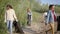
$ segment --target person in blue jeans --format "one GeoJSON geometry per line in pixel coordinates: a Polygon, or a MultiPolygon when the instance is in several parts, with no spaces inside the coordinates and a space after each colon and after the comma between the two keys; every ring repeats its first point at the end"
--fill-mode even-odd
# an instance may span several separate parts
{"type": "Polygon", "coordinates": [[[54,23],[56,20],[56,15],[54,9],[55,6],[53,5],[49,5],[49,11],[47,13],[47,22],[46,22],[48,25],[49,23],[52,29],[52,34],[54,34],[54,23]]]}
{"type": "Polygon", "coordinates": [[[7,27],[9,32],[9,34],[12,34],[12,28],[13,22],[14,20],[18,21],[16,16],[15,13],[15,12],[11,5],[8,4],[6,7],[5,16],[5,22],[7,23],[7,27]]]}

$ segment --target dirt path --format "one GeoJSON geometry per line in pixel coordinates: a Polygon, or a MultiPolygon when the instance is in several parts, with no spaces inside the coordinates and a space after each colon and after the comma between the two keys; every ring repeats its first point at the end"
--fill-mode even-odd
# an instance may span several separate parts
{"type": "MultiPolygon", "coordinates": [[[[25,34],[39,34],[41,32],[39,31],[44,29],[40,27],[44,24],[32,23],[31,26],[27,26],[23,28],[23,30],[25,34]],[[40,25],[40,26],[39,27],[39,25],[40,25]]],[[[16,34],[18,33],[13,33],[16,34]]]]}
{"type": "MultiPolygon", "coordinates": [[[[47,27],[43,24],[45,23],[32,23],[31,26],[27,26],[23,28],[24,33],[27,34],[46,34],[44,27],[47,27]]],[[[47,34],[52,34],[50,30],[47,34]]],[[[60,34],[59,31],[58,33],[54,33],[56,34],[60,34]]],[[[15,33],[13,34],[17,34],[19,33],[15,33]]]]}

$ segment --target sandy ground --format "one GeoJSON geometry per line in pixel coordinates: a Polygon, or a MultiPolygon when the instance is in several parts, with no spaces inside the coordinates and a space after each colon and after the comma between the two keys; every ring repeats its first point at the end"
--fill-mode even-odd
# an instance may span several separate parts
{"type": "MultiPolygon", "coordinates": [[[[25,28],[23,28],[23,30],[25,34],[46,34],[46,30],[49,30],[51,28],[47,27],[47,29],[46,29],[46,27],[44,23],[32,23],[31,26],[27,26],[25,28]]],[[[48,31],[47,34],[52,34],[51,31],[48,31]]],[[[55,34],[60,34],[60,32],[56,32],[55,34]]],[[[55,26],[55,31],[56,31],[56,26],[55,26]]],[[[14,34],[17,34],[17,33],[14,33],[14,34]]],[[[48,26],[50,26],[48,25],[48,26]]],[[[55,24],[56,25],[56,24],[55,24]]]]}
{"type": "MultiPolygon", "coordinates": [[[[27,26],[23,28],[24,33],[27,34],[53,34],[51,33],[53,32],[49,31],[46,33],[46,31],[51,29],[51,28],[48,23],[48,25],[45,25],[44,20],[41,15],[38,21],[37,19],[38,22],[33,22],[32,21],[31,26],[27,26]]],[[[60,34],[60,31],[57,31],[57,21],[54,26],[55,26],[54,30],[55,28],[55,34],[60,34]]],[[[17,34],[19,33],[15,33],[13,34],[17,34]]]]}

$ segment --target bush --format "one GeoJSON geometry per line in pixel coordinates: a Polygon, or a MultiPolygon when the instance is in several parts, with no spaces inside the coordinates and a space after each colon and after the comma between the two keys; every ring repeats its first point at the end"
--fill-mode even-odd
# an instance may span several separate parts
{"type": "Polygon", "coordinates": [[[7,30],[6,26],[2,21],[0,24],[0,34],[7,34],[7,30]]]}

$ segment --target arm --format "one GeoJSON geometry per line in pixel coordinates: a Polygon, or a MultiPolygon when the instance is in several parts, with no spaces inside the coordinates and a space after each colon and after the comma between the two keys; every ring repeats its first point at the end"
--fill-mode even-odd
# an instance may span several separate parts
{"type": "Polygon", "coordinates": [[[6,17],[7,19],[6,15],[7,15],[5,11],[5,18],[4,22],[6,22],[6,17]]]}
{"type": "Polygon", "coordinates": [[[16,21],[18,21],[14,10],[13,11],[13,16],[16,21]]]}
{"type": "Polygon", "coordinates": [[[32,17],[32,11],[31,14],[31,22],[33,20],[32,17]]]}
{"type": "Polygon", "coordinates": [[[50,10],[47,14],[47,24],[49,22],[50,12],[50,10]]]}

